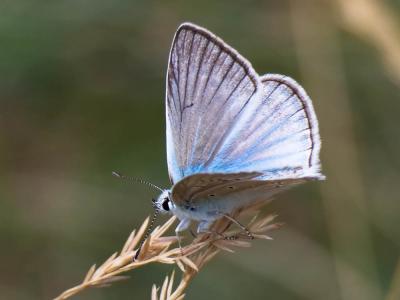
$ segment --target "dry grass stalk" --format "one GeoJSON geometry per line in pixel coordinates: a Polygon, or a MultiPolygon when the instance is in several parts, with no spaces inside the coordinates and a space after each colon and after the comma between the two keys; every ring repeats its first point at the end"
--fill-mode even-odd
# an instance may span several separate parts
{"type": "Polygon", "coordinates": [[[399,23],[395,11],[391,8],[389,3],[385,3],[385,1],[373,0],[336,0],[342,19],[344,28],[364,38],[379,50],[382,59],[393,80],[400,86],[400,38],[399,23]]]}
{"type": "MultiPolygon", "coordinates": [[[[103,287],[110,286],[113,282],[122,280],[128,277],[121,274],[151,263],[176,264],[182,272],[182,278],[175,290],[173,288],[175,274],[173,272],[170,277],[166,277],[160,291],[153,284],[152,295],[152,300],[171,300],[183,299],[185,290],[197,272],[221,250],[233,252],[232,247],[250,247],[250,240],[246,233],[239,228],[230,229],[231,222],[225,218],[218,220],[211,229],[211,233],[199,235],[188,245],[180,249],[179,246],[171,249],[171,246],[177,242],[176,236],[163,236],[177,218],[171,217],[164,225],[156,227],[144,244],[137,260],[133,261],[138,246],[149,224],[149,217],[145,220],[138,231],[134,230],[130,235],[119,253],[115,252],[97,269],[95,264],[90,268],[81,284],[67,290],[54,299],[59,300],[66,299],[91,287],[103,287]],[[234,239],[227,239],[228,236],[235,237],[234,239]]],[[[234,213],[235,217],[250,212],[256,216],[250,221],[248,228],[256,239],[272,239],[264,233],[281,226],[277,223],[271,224],[276,216],[269,216],[262,218],[257,218],[259,205],[234,213]]]]}

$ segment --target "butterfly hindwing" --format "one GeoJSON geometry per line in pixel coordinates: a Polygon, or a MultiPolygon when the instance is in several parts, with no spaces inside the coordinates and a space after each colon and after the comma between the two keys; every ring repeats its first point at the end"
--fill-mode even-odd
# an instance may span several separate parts
{"type": "Polygon", "coordinates": [[[291,186],[305,182],[309,178],[272,180],[257,180],[256,178],[260,176],[260,173],[252,172],[254,173],[236,173],[224,174],[220,173],[212,174],[196,174],[186,177],[175,185],[172,190],[172,198],[175,204],[182,207],[189,205],[201,206],[208,201],[218,202],[219,201],[229,200],[233,202],[234,198],[238,196],[245,205],[247,200],[251,203],[257,202],[257,200],[263,201],[267,200],[274,194],[291,186]]]}
{"type": "Polygon", "coordinates": [[[200,197],[198,196],[209,190],[217,189],[222,186],[250,180],[255,178],[262,174],[254,172],[252,173],[232,173],[228,174],[220,173],[212,173],[206,174],[200,173],[192,175],[186,177],[175,185],[172,190],[172,198],[176,201],[180,201],[186,199],[195,199],[200,197]]]}

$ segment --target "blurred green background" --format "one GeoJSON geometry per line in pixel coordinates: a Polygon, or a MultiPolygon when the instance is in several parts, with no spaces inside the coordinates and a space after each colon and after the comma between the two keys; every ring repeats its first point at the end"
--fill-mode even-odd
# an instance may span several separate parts
{"type": "MultiPolygon", "coordinates": [[[[187,291],[188,299],[364,299],[400,299],[400,201],[399,197],[400,163],[400,1],[358,0],[213,1],[63,0],[54,1],[1,0],[0,8],[0,299],[49,299],[78,283],[93,263],[100,263],[121,247],[130,232],[152,213],[151,200],[157,194],[146,187],[116,180],[110,175],[113,170],[152,181],[164,187],[169,187],[165,154],[164,92],[167,57],[174,32],[182,21],[192,21],[215,32],[250,60],[259,73],[281,73],[293,77],[303,85],[313,100],[319,121],[322,140],[322,166],[328,180],[304,185],[277,196],[276,201],[265,207],[265,213],[277,213],[286,226],[272,234],[275,241],[256,241],[252,247],[233,254],[222,253],[199,273],[187,291]]],[[[168,266],[151,265],[130,273],[131,279],[106,289],[91,289],[75,299],[149,299],[152,283],[159,285],[171,270],[168,266]]]]}

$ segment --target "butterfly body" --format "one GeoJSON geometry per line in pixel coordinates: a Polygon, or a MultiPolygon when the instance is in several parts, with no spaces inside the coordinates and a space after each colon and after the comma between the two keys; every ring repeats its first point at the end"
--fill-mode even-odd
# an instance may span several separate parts
{"type": "Polygon", "coordinates": [[[167,77],[166,110],[167,159],[172,188],[163,192],[154,204],[161,210],[171,212],[181,221],[176,230],[181,231],[187,228],[191,221],[199,221],[198,231],[206,231],[212,222],[221,217],[232,213],[237,209],[268,200],[275,193],[306,181],[323,179],[320,169],[319,155],[320,143],[317,119],[310,99],[301,86],[287,76],[271,74],[259,76],[245,58],[219,38],[205,29],[190,23],[184,23],[177,29],[170,53],[167,77]]]}

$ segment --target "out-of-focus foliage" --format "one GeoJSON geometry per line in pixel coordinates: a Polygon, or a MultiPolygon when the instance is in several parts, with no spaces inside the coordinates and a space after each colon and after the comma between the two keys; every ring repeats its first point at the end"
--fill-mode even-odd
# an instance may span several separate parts
{"type": "MultiPolygon", "coordinates": [[[[187,291],[189,299],[311,299],[389,299],[400,283],[396,273],[400,250],[399,202],[400,160],[400,81],[396,76],[396,62],[387,63],[399,56],[395,47],[389,48],[392,58],[382,47],[381,35],[390,38],[389,45],[400,45],[400,6],[397,1],[359,0],[354,14],[370,8],[391,26],[392,34],[385,26],[367,35],[345,17],[346,1],[242,1],[127,1],[62,0],[56,1],[3,0],[0,4],[0,167],[0,299],[48,299],[79,282],[92,263],[102,261],[121,245],[133,227],[137,227],[152,210],[150,200],[157,194],[146,187],[116,180],[110,175],[113,170],[146,179],[162,186],[169,186],[165,156],[164,92],[167,57],[174,32],[181,22],[190,20],[215,32],[250,60],[258,72],[282,73],[293,77],[303,84],[313,100],[320,123],[322,142],[322,165],[328,181],[308,184],[280,195],[264,210],[278,213],[285,227],[274,233],[274,242],[255,242],[253,248],[219,256],[197,276],[187,291]]],[[[149,299],[153,282],[159,286],[170,270],[164,266],[153,266],[134,273],[129,281],[114,285],[109,289],[91,290],[79,299],[149,299]]],[[[366,28],[374,28],[377,17],[362,19],[366,28]]]]}

